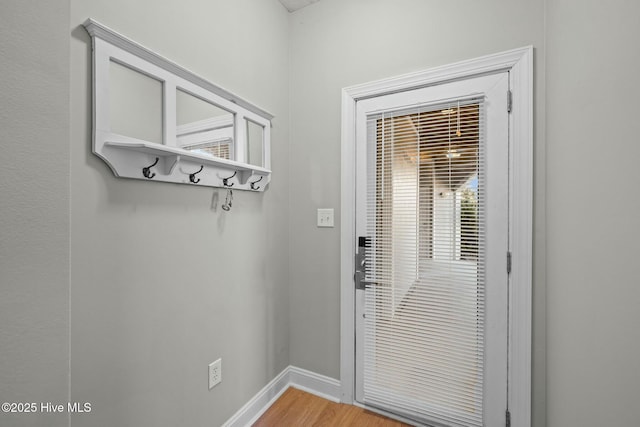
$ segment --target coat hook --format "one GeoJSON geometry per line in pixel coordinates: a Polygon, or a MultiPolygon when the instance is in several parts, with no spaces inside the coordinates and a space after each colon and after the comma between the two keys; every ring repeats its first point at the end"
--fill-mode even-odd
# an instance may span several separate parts
{"type": "Polygon", "coordinates": [[[143,176],[147,178],[147,179],[151,179],[157,175],[155,173],[151,173],[150,169],[156,165],[158,163],[159,159],[157,156],[155,159],[155,162],[151,165],[142,169],[143,176]]]}
{"type": "Polygon", "coordinates": [[[232,206],[233,196],[233,190],[230,188],[229,187],[227,193],[226,197],[225,202],[222,206],[222,209],[229,212],[232,206]]]}
{"type": "Polygon", "coordinates": [[[223,178],[223,185],[226,187],[231,187],[235,184],[234,183],[228,184],[228,180],[232,178],[237,174],[237,170],[236,170],[233,175],[229,176],[231,177],[223,178]]]}
{"type": "Polygon", "coordinates": [[[260,186],[255,186],[255,184],[261,181],[264,177],[265,176],[261,176],[260,179],[257,180],[253,182],[250,182],[250,188],[253,190],[259,190],[260,188],[260,186]]]}
{"type": "Polygon", "coordinates": [[[201,165],[200,169],[196,172],[190,174],[189,177],[191,183],[196,183],[200,182],[200,178],[196,179],[196,174],[200,173],[203,169],[203,165],[201,165]]]}

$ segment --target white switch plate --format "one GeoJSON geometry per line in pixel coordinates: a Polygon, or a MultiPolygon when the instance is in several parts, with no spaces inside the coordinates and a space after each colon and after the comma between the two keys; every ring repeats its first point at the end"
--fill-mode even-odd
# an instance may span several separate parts
{"type": "Polygon", "coordinates": [[[219,359],[211,363],[208,370],[209,374],[209,389],[211,389],[222,381],[221,362],[221,357],[219,359]]]}
{"type": "Polygon", "coordinates": [[[334,227],[334,208],[329,208],[325,209],[317,209],[317,227],[334,227]]]}

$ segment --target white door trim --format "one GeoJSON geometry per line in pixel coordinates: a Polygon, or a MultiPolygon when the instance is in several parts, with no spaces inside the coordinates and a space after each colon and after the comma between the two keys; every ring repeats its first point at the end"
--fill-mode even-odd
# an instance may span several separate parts
{"type": "Polygon", "coordinates": [[[341,209],[341,400],[346,403],[354,403],[354,384],[355,330],[354,316],[355,192],[355,118],[356,102],[362,99],[429,86],[495,72],[510,71],[510,86],[513,93],[513,107],[509,119],[510,170],[510,237],[509,244],[512,254],[512,268],[510,278],[510,337],[508,405],[511,413],[511,422],[513,427],[531,427],[531,348],[532,288],[533,176],[533,46],[522,48],[409,74],[346,88],[342,90],[341,209]]]}

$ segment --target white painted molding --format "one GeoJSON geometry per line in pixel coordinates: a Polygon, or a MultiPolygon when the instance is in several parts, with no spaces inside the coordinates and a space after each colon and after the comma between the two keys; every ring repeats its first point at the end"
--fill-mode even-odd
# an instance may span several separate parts
{"type": "Polygon", "coordinates": [[[352,86],[344,89],[343,93],[354,101],[395,93],[463,79],[484,74],[511,70],[520,60],[524,53],[534,48],[525,47],[455,63],[432,68],[427,70],[410,73],[390,78],[352,86]]]}
{"type": "Polygon", "coordinates": [[[355,399],[355,301],[354,276],[355,272],[353,259],[356,250],[355,239],[355,224],[356,142],[355,138],[356,108],[357,92],[348,88],[342,90],[341,171],[341,263],[340,267],[341,299],[340,305],[341,319],[340,339],[341,345],[340,378],[342,386],[341,395],[341,402],[351,404],[355,399]]]}
{"type": "Polygon", "coordinates": [[[248,402],[229,419],[221,427],[238,427],[251,426],[282,394],[290,386],[289,379],[289,371],[290,367],[287,367],[263,388],[248,402]]]}
{"type": "Polygon", "coordinates": [[[529,46],[496,54],[346,88],[342,90],[341,173],[341,267],[340,271],[341,295],[341,402],[353,404],[355,385],[355,321],[354,261],[355,245],[355,132],[355,111],[357,101],[373,97],[386,95],[474,77],[485,74],[509,71],[514,104],[510,119],[511,176],[510,223],[510,246],[512,253],[512,272],[510,276],[510,338],[508,403],[513,427],[531,427],[531,362],[532,270],[533,178],[533,47],[529,46]]]}
{"type": "Polygon", "coordinates": [[[83,24],[89,34],[93,37],[98,37],[155,65],[190,82],[218,95],[268,120],[275,118],[272,114],[237,96],[199,76],[185,68],[167,59],[145,47],[131,40],[117,32],[90,18],[83,24]]]}
{"type": "Polygon", "coordinates": [[[289,369],[290,384],[294,387],[334,402],[340,402],[340,397],[341,387],[339,381],[329,377],[296,367],[290,366],[289,369]]]}
{"type": "Polygon", "coordinates": [[[509,404],[511,415],[511,424],[515,427],[529,427],[531,423],[531,404],[532,368],[531,363],[532,341],[532,292],[533,248],[533,47],[524,50],[519,60],[512,68],[510,74],[513,97],[513,109],[510,115],[510,148],[511,152],[510,179],[510,247],[512,254],[512,270],[510,276],[510,327],[509,384],[509,404]]]}
{"type": "Polygon", "coordinates": [[[290,387],[297,388],[315,395],[335,402],[339,402],[340,385],[339,381],[316,373],[292,366],[288,366],[262,389],[248,402],[229,419],[224,423],[222,427],[245,427],[250,426],[257,421],[262,414],[290,387]]]}

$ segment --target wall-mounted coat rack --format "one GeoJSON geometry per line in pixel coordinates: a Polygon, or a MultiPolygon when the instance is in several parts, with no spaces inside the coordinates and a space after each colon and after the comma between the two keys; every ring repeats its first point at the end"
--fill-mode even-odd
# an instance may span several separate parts
{"type": "Polygon", "coordinates": [[[272,115],[97,22],[89,18],[84,25],[92,38],[93,52],[93,152],[108,164],[116,176],[120,177],[203,186],[231,188],[238,190],[263,191],[270,180],[270,140],[272,115]]]}

